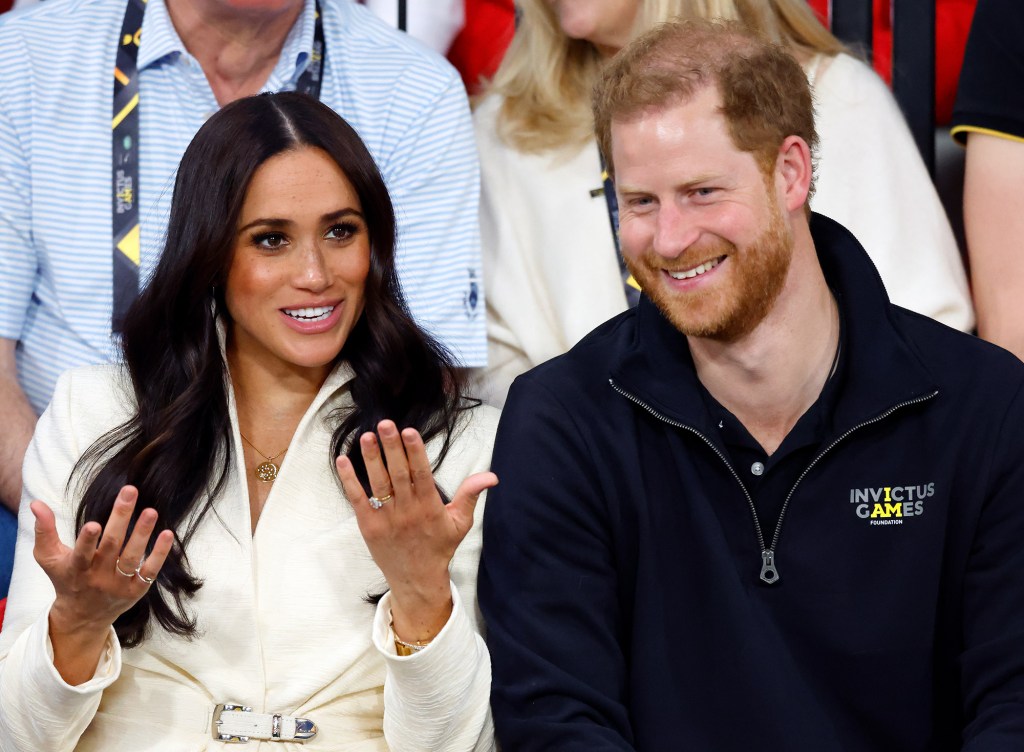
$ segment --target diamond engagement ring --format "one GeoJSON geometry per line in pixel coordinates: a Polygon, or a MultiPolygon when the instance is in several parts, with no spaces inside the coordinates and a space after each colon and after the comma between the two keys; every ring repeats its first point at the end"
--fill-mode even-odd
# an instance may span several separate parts
{"type": "Polygon", "coordinates": [[[368,500],[369,504],[374,510],[378,510],[393,498],[393,494],[390,493],[382,497],[370,496],[368,500]]]}

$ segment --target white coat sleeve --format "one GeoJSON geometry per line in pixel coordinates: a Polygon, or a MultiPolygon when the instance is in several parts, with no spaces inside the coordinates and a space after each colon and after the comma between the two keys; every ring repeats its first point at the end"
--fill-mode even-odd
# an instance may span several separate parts
{"type": "Polygon", "coordinates": [[[58,533],[67,546],[74,541],[73,501],[66,492],[68,478],[83,449],[73,427],[74,381],[77,371],[68,371],[59,378],[51,404],[41,417],[27,453],[23,473],[24,482],[14,569],[0,641],[0,752],[62,752],[73,749],[97,711],[103,690],[117,679],[121,668],[121,651],[113,629],[93,678],[77,687],[66,684],[55,669],[48,633],[48,613],[54,599],[53,585],[33,558],[34,520],[28,503],[40,498],[54,510],[58,533]]]}
{"type": "MultiPolygon", "coordinates": [[[[373,626],[373,642],[385,661],[386,671],[384,687],[384,735],[391,752],[489,752],[495,749],[494,733],[490,707],[491,663],[483,635],[483,622],[477,602],[476,585],[482,541],[482,525],[487,495],[485,491],[476,504],[473,526],[456,551],[450,566],[453,609],[447,623],[426,648],[410,656],[398,656],[394,647],[394,635],[391,629],[390,592],[378,603],[373,626]]],[[[451,492],[468,474],[489,470],[498,413],[487,406],[470,410],[471,420],[452,445],[448,457],[455,461],[446,463],[435,474],[439,484],[451,492]]]]}
{"type": "Polygon", "coordinates": [[[494,749],[494,734],[490,711],[490,690],[491,668],[487,647],[469,615],[457,587],[452,583],[453,611],[444,628],[426,648],[410,656],[398,656],[394,648],[394,635],[390,627],[390,592],[378,604],[373,629],[374,644],[385,659],[387,670],[384,691],[384,732],[390,749],[399,752],[436,750],[478,752],[494,749]]]}

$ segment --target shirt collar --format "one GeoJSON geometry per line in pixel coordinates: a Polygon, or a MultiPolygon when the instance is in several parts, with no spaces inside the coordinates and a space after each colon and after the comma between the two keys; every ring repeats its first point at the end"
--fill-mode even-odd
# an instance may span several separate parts
{"type": "Polygon", "coordinates": [[[305,70],[309,63],[314,41],[316,17],[316,0],[305,0],[301,13],[285,41],[281,55],[268,83],[268,88],[275,90],[283,88],[293,89],[299,77],[305,70]]]}
{"type": "MultiPolygon", "coordinates": [[[[285,41],[280,58],[268,81],[268,89],[276,90],[293,86],[308,64],[313,46],[316,15],[315,0],[305,0],[300,15],[285,41]]],[[[164,0],[147,0],[139,46],[138,65],[140,70],[172,56],[179,56],[187,51],[172,22],[164,0]]]]}
{"type": "Polygon", "coordinates": [[[170,18],[164,0],[148,0],[141,30],[138,55],[138,66],[140,71],[151,65],[171,56],[177,56],[186,50],[170,18]]]}

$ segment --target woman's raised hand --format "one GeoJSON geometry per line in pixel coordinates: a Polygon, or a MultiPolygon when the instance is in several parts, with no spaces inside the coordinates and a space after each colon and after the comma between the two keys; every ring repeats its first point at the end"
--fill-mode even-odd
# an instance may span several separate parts
{"type": "Polygon", "coordinates": [[[416,430],[409,428],[399,432],[393,421],[385,420],[377,424],[381,443],[371,431],[360,436],[360,449],[366,466],[373,497],[367,497],[347,456],[337,457],[337,469],[346,494],[355,511],[360,530],[374,559],[386,578],[391,592],[391,610],[395,635],[407,642],[427,642],[446,625],[452,607],[448,567],[455,550],[472,527],[477,499],[484,490],[498,484],[497,476],[490,472],[473,474],[464,480],[448,505],[444,504],[436,487],[424,443],[416,430]]]}
{"type": "Polygon", "coordinates": [[[112,622],[142,598],[156,578],[174,541],[173,531],[165,530],[159,533],[148,557],[146,550],[157,521],[157,512],[151,508],[142,510],[130,537],[124,541],[139,492],[133,486],[124,486],[119,492],[105,528],[94,522],[85,523],[71,549],[63,544],[58,535],[53,512],[45,503],[35,500],[30,507],[35,519],[34,557],[54,585],[56,596],[49,617],[50,636],[54,652],[54,665],[68,684],[78,684],[92,678],[112,622]]]}

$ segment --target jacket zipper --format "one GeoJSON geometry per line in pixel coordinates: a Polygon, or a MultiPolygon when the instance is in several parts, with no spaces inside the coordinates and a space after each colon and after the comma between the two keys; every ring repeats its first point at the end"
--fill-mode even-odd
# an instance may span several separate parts
{"type": "Polygon", "coordinates": [[[761,561],[760,580],[768,584],[775,584],[780,579],[775,561],[775,557],[783,523],[790,500],[803,479],[810,471],[829,451],[855,431],[883,420],[899,409],[926,401],[937,396],[938,391],[898,403],[875,417],[854,426],[838,437],[821,451],[800,475],[787,495],[780,511],[770,546],[766,546],[763,533],[752,498],[741,479],[723,453],[703,434],[691,426],[687,425],[663,415],[638,398],[619,387],[613,380],[609,378],[609,383],[614,390],[659,420],[669,425],[688,431],[702,440],[723,462],[742,489],[747,500],[753,521],[758,544],[761,550],[761,561]]]}

